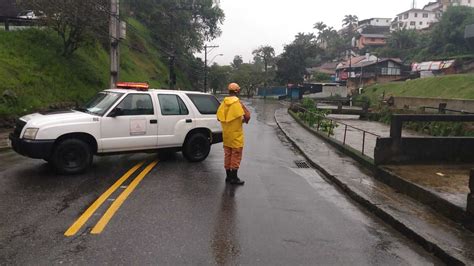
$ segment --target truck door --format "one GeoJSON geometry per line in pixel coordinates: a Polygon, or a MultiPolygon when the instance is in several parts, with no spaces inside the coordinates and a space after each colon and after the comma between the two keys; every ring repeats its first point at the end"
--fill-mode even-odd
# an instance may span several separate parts
{"type": "Polygon", "coordinates": [[[158,94],[158,98],[160,107],[159,125],[158,132],[158,144],[160,148],[177,147],[181,147],[187,134],[194,126],[195,122],[193,119],[194,117],[191,112],[190,108],[188,108],[181,97],[176,94],[158,94]]]}
{"type": "Polygon", "coordinates": [[[127,151],[153,149],[157,148],[158,136],[158,123],[153,102],[151,95],[142,93],[131,93],[126,96],[108,115],[101,120],[101,132],[102,152],[108,152],[127,151]]]}

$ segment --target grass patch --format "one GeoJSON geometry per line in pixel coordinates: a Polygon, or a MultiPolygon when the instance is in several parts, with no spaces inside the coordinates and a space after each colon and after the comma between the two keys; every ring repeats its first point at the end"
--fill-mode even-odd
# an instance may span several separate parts
{"type": "Polygon", "coordinates": [[[386,98],[390,96],[426,97],[435,98],[464,99],[474,99],[474,74],[461,74],[459,75],[454,75],[434,77],[414,80],[410,80],[403,82],[395,82],[384,84],[378,84],[365,88],[361,97],[367,97],[373,105],[377,104],[381,99],[384,94],[386,98]]]}
{"type": "MultiPolygon", "coordinates": [[[[62,43],[56,33],[49,30],[30,29],[28,30],[8,32],[0,31],[0,117],[30,113],[55,103],[66,102],[76,102],[81,103],[87,100],[99,91],[108,88],[109,76],[109,51],[99,43],[95,43],[82,47],[69,58],[61,56],[62,43]],[[4,94],[15,95],[15,100],[5,100],[4,94]]],[[[125,81],[140,81],[149,82],[153,88],[160,88],[167,85],[168,73],[166,59],[158,50],[154,48],[152,39],[147,29],[136,20],[130,19],[129,21],[137,30],[128,32],[127,39],[121,47],[121,65],[120,80],[125,81]]],[[[184,87],[189,83],[178,70],[178,84],[184,87]]]]}

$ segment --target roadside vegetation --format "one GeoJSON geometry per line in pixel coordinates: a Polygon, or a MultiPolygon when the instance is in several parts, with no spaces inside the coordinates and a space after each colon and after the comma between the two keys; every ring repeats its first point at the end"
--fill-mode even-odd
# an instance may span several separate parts
{"type": "Polygon", "coordinates": [[[383,84],[376,84],[366,88],[364,88],[361,95],[357,96],[358,99],[363,99],[368,100],[372,106],[376,106],[382,99],[382,97],[387,98],[391,96],[425,97],[458,99],[474,99],[474,74],[460,74],[458,75],[453,75],[433,77],[413,80],[409,80],[401,82],[394,82],[383,84]]]}
{"type": "MultiPolygon", "coordinates": [[[[69,104],[82,103],[91,97],[98,91],[108,88],[109,76],[109,55],[107,49],[96,41],[80,47],[72,54],[66,57],[59,55],[63,48],[63,43],[56,33],[50,30],[42,30],[32,29],[15,32],[0,32],[0,96],[0,116],[6,116],[16,114],[20,115],[44,108],[48,108],[52,104],[69,104]]],[[[154,87],[160,88],[165,85],[168,77],[167,66],[160,59],[160,53],[145,39],[131,33],[129,39],[121,50],[122,62],[121,79],[128,81],[147,81],[154,87]],[[132,46],[141,47],[142,53],[128,48],[132,46]]],[[[183,79],[179,82],[184,86],[189,86],[187,80],[183,79]]],[[[144,30],[141,35],[147,36],[144,30]]],[[[132,22],[139,25],[137,21],[132,22]]]]}
{"type": "MultiPolygon", "coordinates": [[[[68,106],[82,103],[98,91],[109,88],[109,38],[108,33],[109,5],[107,1],[84,1],[66,0],[61,2],[46,0],[25,0],[19,3],[23,9],[41,10],[46,16],[38,21],[40,28],[9,32],[0,31],[0,120],[47,108],[51,105],[58,106],[68,106]]],[[[149,82],[153,88],[178,88],[192,90],[202,89],[204,64],[201,59],[193,57],[195,52],[202,50],[204,43],[212,40],[220,35],[220,26],[224,18],[224,12],[211,0],[194,1],[154,0],[124,0],[121,7],[121,19],[127,23],[127,36],[120,46],[121,59],[120,80],[149,82]]]]}

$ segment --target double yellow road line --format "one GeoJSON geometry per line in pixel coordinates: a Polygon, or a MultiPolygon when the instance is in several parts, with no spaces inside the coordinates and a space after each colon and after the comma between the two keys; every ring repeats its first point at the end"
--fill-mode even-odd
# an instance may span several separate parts
{"type": "MultiPolygon", "coordinates": [[[[131,176],[140,168],[144,165],[144,161],[136,165],[129,170],[106,191],[76,220],[64,234],[66,236],[72,236],[76,234],[104,202],[131,176]]],[[[148,173],[157,165],[158,161],[153,161],[134,179],[112,204],[98,222],[92,229],[91,234],[100,234],[117,211],[124,202],[148,173]]]]}

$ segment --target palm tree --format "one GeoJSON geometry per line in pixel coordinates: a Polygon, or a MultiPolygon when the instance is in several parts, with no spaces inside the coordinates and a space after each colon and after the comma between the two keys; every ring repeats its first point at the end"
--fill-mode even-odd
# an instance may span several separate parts
{"type": "Polygon", "coordinates": [[[358,21],[358,17],[355,15],[345,15],[345,18],[342,20],[343,24],[344,27],[348,27],[351,31],[354,29],[355,25],[357,25],[358,21]]]}

